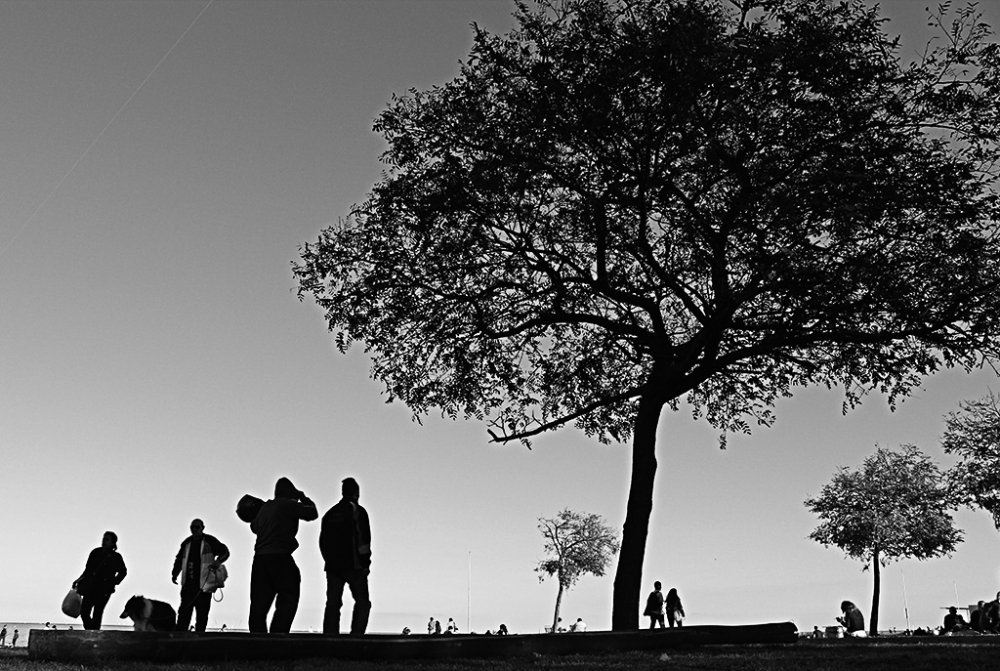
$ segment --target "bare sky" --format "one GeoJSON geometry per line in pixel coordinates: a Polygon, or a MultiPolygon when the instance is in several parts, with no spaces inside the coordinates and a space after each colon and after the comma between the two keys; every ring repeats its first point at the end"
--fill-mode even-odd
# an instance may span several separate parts
{"type": "MultiPolygon", "coordinates": [[[[400,404],[387,405],[361,351],[337,355],[317,307],[297,301],[290,267],[300,246],[363,199],[380,174],[381,140],[371,132],[372,120],[395,93],[445,82],[469,51],[472,21],[499,32],[511,26],[508,0],[214,1],[154,73],[149,75],[207,4],[203,1],[86,2],[3,2],[0,24],[0,474],[0,621],[65,621],[58,604],[106,529],[114,530],[130,573],[109,606],[106,621],[113,621],[132,593],[176,603],[179,589],[170,583],[171,562],[193,516],[231,547],[230,585],[212,609],[209,626],[245,627],[253,536],[232,511],[244,492],[268,498],[278,477],[287,475],[325,510],[337,501],[342,477],[357,477],[373,525],[372,631],[422,630],[430,615],[481,631],[505,622],[512,631],[537,631],[550,620],[557,585],[539,582],[533,568],[542,555],[536,519],[566,508],[601,514],[616,527],[623,521],[630,460],[627,446],[601,446],[570,429],[539,440],[533,448],[489,446],[484,425],[430,418],[421,427],[400,404]]],[[[997,386],[993,373],[963,374],[946,370],[891,414],[878,396],[844,417],[838,391],[806,389],[778,407],[779,423],[718,450],[715,432],[683,411],[661,422],[657,487],[643,583],[678,587],[691,623],[738,623],[793,620],[802,628],[831,625],[843,598],[869,610],[872,578],[857,563],[805,539],[816,523],[802,505],[841,466],[855,467],[876,447],[912,443],[947,464],[938,446],[943,414],[997,386]]],[[[881,625],[904,627],[903,574],[911,625],[937,625],[957,595],[963,605],[997,592],[1000,537],[985,512],[958,514],[967,539],[951,559],[895,564],[884,572],[881,625]]],[[[314,522],[299,533],[303,594],[295,629],[321,628],[325,585],[314,522]]],[[[564,619],[610,628],[612,578],[584,578],[563,600],[564,619]]],[[[882,3],[911,51],[923,42],[924,1],[882,3]]],[[[981,2],[992,25],[1000,25],[1000,1],[981,2]]]]}

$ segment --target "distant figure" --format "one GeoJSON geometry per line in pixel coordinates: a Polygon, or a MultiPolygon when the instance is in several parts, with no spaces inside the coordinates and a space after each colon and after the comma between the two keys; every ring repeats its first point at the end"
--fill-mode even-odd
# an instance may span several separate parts
{"type": "Polygon", "coordinates": [[[433,634],[434,632],[435,619],[432,615],[428,621],[427,628],[427,633],[429,634],[433,634]]]}
{"type": "Polygon", "coordinates": [[[508,635],[509,633],[507,628],[505,624],[503,623],[502,623],[497,631],[497,635],[508,635]]]}
{"type": "Polygon", "coordinates": [[[304,493],[296,489],[289,479],[282,477],[275,484],[274,498],[264,503],[250,525],[257,537],[251,573],[250,604],[248,626],[250,632],[263,633],[268,632],[267,617],[273,603],[275,608],[270,625],[270,633],[289,633],[297,609],[300,595],[301,575],[292,555],[298,545],[296,538],[300,520],[311,521],[318,518],[316,506],[304,493]]]}
{"type": "Polygon", "coordinates": [[[342,499],[323,516],[319,541],[321,553],[324,559],[327,582],[326,601],[323,625],[323,634],[339,634],[343,594],[345,583],[350,589],[354,604],[350,631],[351,635],[363,635],[367,628],[371,606],[368,581],[371,563],[371,531],[368,513],[359,503],[360,487],[354,478],[347,477],[342,482],[342,499]]]}
{"type": "Polygon", "coordinates": [[[650,623],[649,628],[653,630],[658,622],[660,628],[664,628],[664,605],[665,601],[661,590],[662,586],[659,581],[654,581],[654,589],[648,596],[646,605],[643,615],[650,617],[650,623]]]}
{"type": "Polygon", "coordinates": [[[865,630],[864,617],[860,610],[851,602],[844,600],[840,606],[843,616],[836,618],[837,622],[844,626],[847,636],[854,637],[867,637],[865,630]]]}
{"type": "Polygon", "coordinates": [[[48,630],[53,628],[51,624],[51,622],[46,622],[44,625],[44,629],[48,630]]]}
{"type": "Polygon", "coordinates": [[[4,647],[6,643],[7,630],[6,625],[3,625],[2,629],[0,629],[0,647],[4,647]]]}
{"type": "Polygon", "coordinates": [[[410,634],[412,632],[411,631],[409,627],[404,627],[402,631],[402,635],[406,636],[410,634]]]}
{"type": "Polygon", "coordinates": [[[816,639],[820,639],[825,637],[823,632],[819,629],[819,627],[815,625],[812,634],[812,638],[816,639]]]}
{"type": "Polygon", "coordinates": [[[439,635],[442,633],[442,628],[440,622],[440,621],[435,619],[434,624],[434,634],[439,635]]]}
{"type": "Polygon", "coordinates": [[[212,596],[215,573],[230,556],[227,546],[215,537],[205,533],[203,520],[195,518],[190,525],[191,535],[183,541],[173,563],[172,574],[172,583],[177,584],[179,575],[181,579],[181,601],[177,611],[176,630],[181,631],[188,630],[193,609],[196,613],[195,630],[201,632],[206,631],[212,596]]]}
{"type": "Polygon", "coordinates": [[[977,602],[977,608],[970,613],[970,627],[974,630],[981,633],[983,630],[982,618],[985,610],[985,601],[981,600],[977,602]]]}
{"type": "Polygon", "coordinates": [[[579,633],[586,632],[587,627],[586,623],[581,618],[577,618],[579,619],[570,627],[570,631],[575,633],[579,633]]]}
{"type": "Polygon", "coordinates": [[[19,636],[19,631],[16,627],[13,631],[11,642],[11,646],[12,648],[16,647],[19,636]]]}
{"type": "Polygon", "coordinates": [[[683,620],[686,616],[681,600],[677,592],[676,588],[671,588],[668,593],[665,600],[665,606],[668,623],[671,628],[683,626],[683,620]]]}
{"type": "Polygon", "coordinates": [[[227,625],[224,623],[223,623],[219,631],[221,632],[225,632],[227,629],[227,625]]]}
{"type": "Polygon", "coordinates": [[[962,631],[968,629],[969,625],[964,619],[962,615],[957,612],[957,607],[949,607],[948,612],[944,618],[942,634],[947,634],[962,631]]]}
{"type": "Polygon", "coordinates": [[[107,531],[103,534],[101,546],[91,551],[88,557],[84,571],[72,586],[82,596],[81,617],[85,629],[98,631],[101,627],[104,610],[115,588],[126,577],[127,569],[121,556],[117,551],[117,535],[113,532],[107,531]]]}
{"type": "Polygon", "coordinates": [[[998,592],[997,599],[985,604],[983,613],[980,618],[980,623],[984,633],[1000,633],[1000,592],[998,592]]]}
{"type": "Polygon", "coordinates": [[[446,628],[446,634],[453,634],[458,633],[458,625],[454,622],[453,618],[449,618],[446,628]]]}

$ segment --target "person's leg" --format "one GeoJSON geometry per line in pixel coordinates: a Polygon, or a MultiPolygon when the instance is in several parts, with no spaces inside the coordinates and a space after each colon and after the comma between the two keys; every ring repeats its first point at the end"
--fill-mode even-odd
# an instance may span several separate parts
{"type": "Polygon", "coordinates": [[[185,583],[182,587],[180,595],[180,604],[177,610],[177,619],[175,629],[178,631],[187,631],[190,621],[194,604],[194,599],[197,595],[195,592],[197,585],[193,589],[189,587],[189,583],[185,583]]]}
{"type": "Polygon", "coordinates": [[[249,632],[262,633],[267,633],[267,616],[275,597],[276,592],[273,583],[270,568],[270,557],[266,555],[254,557],[251,572],[250,603],[248,626],[249,632]]]}
{"type": "Polygon", "coordinates": [[[670,628],[674,628],[675,626],[675,621],[674,614],[672,610],[668,610],[667,613],[667,619],[670,628]]]}
{"type": "Polygon", "coordinates": [[[323,633],[329,635],[336,635],[340,633],[340,620],[343,601],[343,592],[345,580],[341,572],[329,569],[326,573],[327,582],[326,601],[323,624],[323,633]]]}
{"type": "Polygon", "coordinates": [[[276,593],[275,608],[270,627],[270,633],[289,633],[297,610],[300,596],[301,575],[292,555],[280,555],[275,565],[275,575],[276,593]]]}
{"type": "Polygon", "coordinates": [[[91,617],[94,603],[93,598],[89,595],[83,595],[82,600],[81,611],[80,616],[85,630],[89,630],[92,629],[92,621],[91,617]]]}
{"type": "Polygon", "coordinates": [[[369,618],[371,607],[367,574],[367,570],[356,570],[351,572],[348,582],[354,602],[354,607],[352,616],[351,635],[361,635],[365,634],[369,618]]]}
{"type": "Polygon", "coordinates": [[[91,628],[97,630],[101,629],[103,614],[104,610],[111,596],[110,594],[94,595],[93,612],[91,618],[91,628]]]}
{"type": "Polygon", "coordinates": [[[196,614],[196,619],[195,630],[199,632],[206,632],[209,613],[212,601],[212,594],[200,590],[194,602],[196,614]]]}

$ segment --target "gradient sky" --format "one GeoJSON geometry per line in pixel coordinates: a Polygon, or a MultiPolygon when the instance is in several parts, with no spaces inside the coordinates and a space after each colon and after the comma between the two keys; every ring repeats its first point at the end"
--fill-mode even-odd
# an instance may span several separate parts
{"type": "MultiPolygon", "coordinates": [[[[379,177],[382,140],[371,132],[372,121],[394,94],[447,81],[470,49],[472,21],[498,32],[510,27],[513,4],[505,0],[231,1],[198,1],[7,2],[0,5],[0,526],[0,621],[65,621],[58,604],[106,529],[114,530],[130,573],[109,604],[106,622],[113,622],[132,593],[177,603],[179,590],[170,581],[171,562],[193,516],[231,547],[230,584],[211,612],[209,626],[245,627],[254,536],[233,512],[244,492],[269,499],[276,478],[287,475],[325,511],[338,500],[340,479],[357,477],[373,523],[372,631],[422,630],[430,616],[481,631],[505,622],[512,631],[534,632],[551,620],[557,586],[532,572],[542,554],[537,519],[568,508],[602,515],[619,529],[624,517],[630,461],[628,446],[601,446],[571,428],[537,440],[533,448],[489,445],[484,425],[430,417],[419,426],[402,404],[387,404],[362,351],[337,354],[317,307],[297,301],[291,267],[299,247],[365,197],[379,177]]],[[[664,414],[659,434],[657,487],[643,579],[645,593],[656,579],[679,589],[691,623],[723,624],[794,620],[802,629],[833,624],[843,598],[870,609],[872,582],[859,564],[806,538],[817,522],[802,506],[842,466],[857,467],[875,448],[913,443],[947,466],[939,445],[944,414],[998,386],[992,371],[936,374],[892,414],[878,395],[844,417],[838,390],[806,389],[778,405],[778,424],[718,448],[716,432],[684,411],[664,414]]],[[[1000,535],[983,511],[956,515],[967,537],[952,558],[894,564],[884,571],[881,626],[905,627],[903,583],[911,626],[936,625],[957,596],[964,605],[997,592],[1000,535]]],[[[302,525],[296,558],[303,572],[303,594],[294,629],[321,628],[325,586],[316,522],[302,525]]],[[[584,577],[563,600],[563,617],[610,628],[612,577],[584,577]]],[[[882,2],[909,55],[927,35],[923,0],[882,2]]],[[[1000,1],[981,2],[991,24],[1000,26],[1000,1]]]]}

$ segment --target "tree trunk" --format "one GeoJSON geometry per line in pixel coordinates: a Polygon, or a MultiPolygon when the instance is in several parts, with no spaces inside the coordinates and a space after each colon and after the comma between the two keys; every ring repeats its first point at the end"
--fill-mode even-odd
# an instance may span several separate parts
{"type": "Polygon", "coordinates": [[[869,636],[877,636],[878,626],[878,613],[880,597],[880,563],[878,549],[876,548],[873,553],[873,567],[874,583],[872,605],[870,619],[869,636]]]}
{"type": "Polygon", "coordinates": [[[641,599],[642,571],[652,505],[655,472],[657,465],[655,452],[657,427],[663,403],[653,398],[651,394],[644,394],[640,399],[633,436],[632,472],[621,546],[614,584],[612,622],[612,630],[619,631],[638,629],[641,599]]]}
{"type": "Polygon", "coordinates": [[[561,601],[564,590],[561,579],[557,575],[557,581],[559,584],[552,625],[551,629],[551,633],[557,633],[557,629],[559,620],[559,616],[561,605],[561,601]]]}

